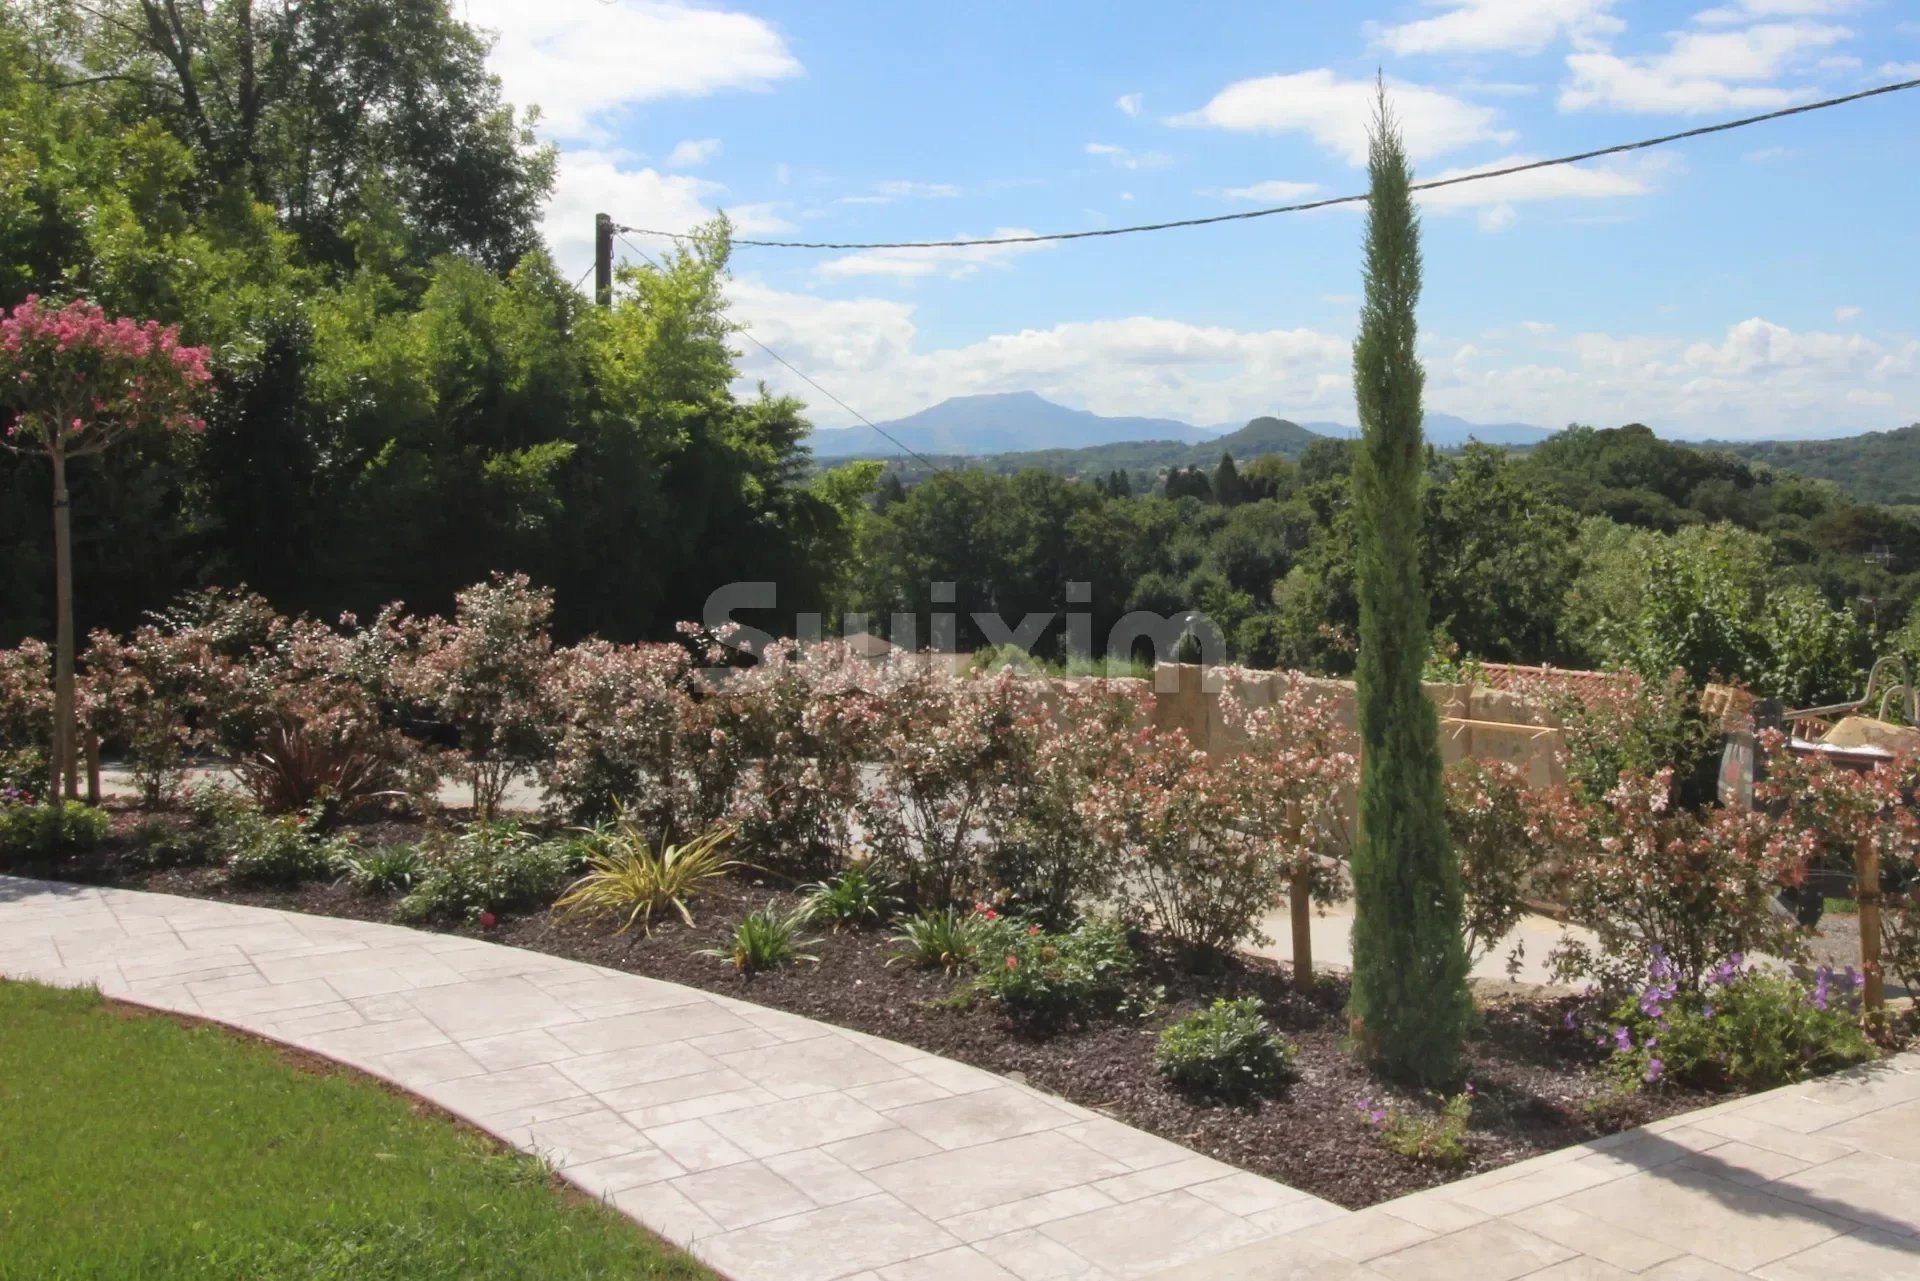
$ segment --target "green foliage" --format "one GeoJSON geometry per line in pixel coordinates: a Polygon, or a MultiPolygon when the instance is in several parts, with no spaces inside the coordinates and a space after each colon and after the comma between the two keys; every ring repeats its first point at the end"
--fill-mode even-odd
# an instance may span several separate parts
{"type": "Polygon", "coordinates": [[[653,912],[671,907],[689,927],[694,922],[686,901],[736,864],[724,857],[724,849],[734,835],[733,828],[715,828],[694,839],[676,844],[662,840],[656,850],[638,821],[624,815],[609,826],[592,830],[583,843],[589,849],[586,870],[554,904],[556,914],[594,919],[606,916],[620,918],[619,933],[638,923],[649,933],[653,912]]]}
{"type": "Polygon", "coordinates": [[[1276,1032],[1262,1014],[1262,1001],[1248,997],[1235,1000],[1221,998],[1165,1028],[1157,1040],[1154,1056],[1155,1069],[1185,1091],[1204,1097],[1239,1099],[1273,1092],[1293,1078],[1293,1047],[1276,1032]]]}
{"type": "Polygon", "coordinates": [[[1843,977],[1822,966],[1811,988],[1789,975],[1744,966],[1737,956],[1717,968],[1704,988],[1682,988],[1658,964],[1641,995],[1623,1000],[1606,1023],[1601,1039],[1614,1047],[1608,1063],[1627,1087],[1666,1081],[1718,1090],[1765,1090],[1877,1058],[1877,1051],[1864,1032],[1858,999],[1859,976],[1850,968],[1843,977]]]}
{"type": "Polygon", "coordinates": [[[134,828],[128,845],[120,857],[123,864],[137,868],[162,869],[203,864],[213,860],[215,852],[205,831],[190,825],[184,827],[168,816],[153,815],[145,818],[134,828]]]}
{"type": "Polygon", "coordinates": [[[1422,369],[1414,350],[1421,269],[1417,222],[1409,188],[1411,173],[1383,94],[1370,142],[1371,191],[1367,219],[1365,299],[1353,367],[1363,437],[1354,470],[1360,651],[1357,671],[1362,767],[1360,786],[1361,835],[1351,861],[1355,903],[1351,1008],[1366,1053],[1389,1074],[1425,1084],[1452,1077],[1472,1010],[1462,932],[1463,891],[1446,824],[1436,712],[1419,683],[1428,650],[1428,599],[1421,575],[1422,369]]]}
{"type": "Polygon", "coordinates": [[[585,855],[578,842],[549,840],[513,821],[497,820],[470,824],[453,834],[438,832],[425,841],[427,866],[415,889],[396,904],[396,915],[403,920],[449,919],[475,920],[483,914],[542,907],[551,902],[585,855]]]}
{"type": "Polygon", "coordinates": [[[7,1145],[5,1197],[9,1221],[33,1226],[0,1234],[0,1276],[75,1281],[193,1281],[213,1275],[294,1281],[596,1281],[610,1277],[692,1281],[712,1274],[656,1241],[615,1209],[558,1190],[540,1161],[514,1153],[354,1071],[308,1071],[277,1047],[206,1024],[139,1015],[90,991],[0,982],[0,1131],[7,1145]]]}
{"type": "Polygon", "coordinates": [[[95,849],[108,835],[111,817],[104,811],[76,802],[62,802],[53,804],[0,803],[0,866],[50,863],[95,849]]]}
{"type": "Polygon", "coordinates": [[[1117,1007],[1126,997],[1126,985],[1137,964],[1123,928],[1112,923],[1089,919],[1066,931],[1047,931],[1035,922],[1004,916],[977,917],[974,929],[975,959],[978,971],[972,988],[996,1001],[1005,1012],[1019,1019],[1053,1021],[1117,1007]]]}
{"type": "Polygon", "coordinates": [[[301,813],[269,816],[248,808],[229,815],[213,833],[212,848],[224,861],[228,875],[236,884],[288,887],[337,874],[354,850],[345,839],[320,836],[316,815],[301,813]]]}
{"type": "Polygon", "coordinates": [[[803,950],[816,940],[800,939],[799,934],[809,917],[805,906],[785,914],[769,906],[747,914],[735,926],[731,940],[724,946],[701,950],[698,954],[727,961],[739,972],[749,974],[768,971],[799,962],[817,963],[817,957],[803,950]]]}
{"type": "Polygon", "coordinates": [[[1371,1100],[1364,1100],[1359,1107],[1385,1147],[1407,1158],[1435,1165],[1454,1167],[1464,1164],[1470,1155],[1464,1143],[1473,1110],[1473,1092],[1470,1084],[1467,1089],[1450,1096],[1439,1096],[1439,1112],[1431,1115],[1411,1110],[1395,1100],[1377,1104],[1371,1100]]]}
{"type": "Polygon", "coordinates": [[[842,928],[861,928],[886,922],[902,904],[896,887],[867,863],[861,862],[850,866],[833,878],[808,885],[803,890],[810,920],[825,923],[835,930],[842,928]]]}
{"type": "Polygon", "coordinates": [[[953,909],[940,909],[919,913],[900,922],[900,931],[890,940],[902,949],[893,960],[903,960],[917,968],[957,970],[971,963],[979,948],[978,919],[973,914],[953,909]]]}
{"type": "Polygon", "coordinates": [[[427,870],[428,860],[416,844],[397,843],[377,847],[350,855],[342,860],[343,871],[349,882],[362,893],[395,894],[409,892],[427,870]]]}

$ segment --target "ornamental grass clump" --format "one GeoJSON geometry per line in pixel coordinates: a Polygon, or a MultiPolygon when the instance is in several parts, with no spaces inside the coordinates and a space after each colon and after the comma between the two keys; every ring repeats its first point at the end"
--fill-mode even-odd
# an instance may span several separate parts
{"type": "Polygon", "coordinates": [[[862,861],[851,865],[837,876],[805,886],[802,891],[810,920],[826,924],[836,931],[843,928],[857,929],[879,924],[891,918],[901,905],[901,899],[891,882],[868,862],[862,861]]]}
{"type": "Polygon", "coordinates": [[[643,932],[650,933],[653,914],[671,907],[688,927],[694,923],[687,901],[737,863],[725,857],[725,848],[735,835],[732,828],[718,827],[687,842],[652,844],[638,821],[625,813],[612,824],[591,831],[586,838],[587,869],[554,904],[554,913],[560,917],[617,918],[622,933],[639,924],[643,932]]]}
{"type": "Polygon", "coordinates": [[[1275,1092],[1293,1078],[1293,1048],[1262,1015],[1263,1003],[1256,997],[1231,1000],[1222,998],[1165,1028],[1156,1043],[1154,1068],[1184,1091],[1200,1097],[1239,1100],[1275,1092]]]}
{"type": "Polygon", "coordinates": [[[1628,1087],[1670,1082],[1716,1090],[1760,1090],[1791,1083],[1873,1059],[1878,1053],[1864,1031],[1859,996],[1865,980],[1851,967],[1838,975],[1829,967],[1819,967],[1810,986],[1792,976],[1751,966],[1738,953],[1711,968],[1703,988],[1683,988],[1673,967],[1656,955],[1639,996],[1622,1001],[1595,1040],[1610,1051],[1609,1066],[1628,1087]]]}

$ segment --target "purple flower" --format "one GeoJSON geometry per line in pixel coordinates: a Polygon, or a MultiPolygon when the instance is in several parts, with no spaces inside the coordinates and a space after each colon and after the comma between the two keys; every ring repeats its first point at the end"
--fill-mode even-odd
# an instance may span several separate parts
{"type": "Polygon", "coordinates": [[[1715,1017],[1715,1007],[1710,1003],[1706,1003],[1702,1009],[1702,1015],[1703,1019],[1710,1021],[1715,1017]]]}
{"type": "Polygon", "coordinates": [[[1567,1030],[1573,1030],[1577,1028],[1577,1019],[1575,1014],[1571,1009],[1564,1014],[1563,1025],[1567,1030]]]}
{"type": "Polygon", "coordinates": [[[1829,967],[1822,965],[1817,972],[1815,987],[1811,999],[1815,1008],[1824,1012],[1829,1008],[1829,983],[1831,971],[1829,967]]]}
{"type": "Polygon", "coordinates": [[[1632,1041],[1631,1034],[1628,1028],[1623,1026],[1616,1029],[1613,1036],[1616,1049],[1623,1052],[1632,1049],[1632,1041]]]}
{"type": "Polygon", "coordinates": [[[1849,964],[1844,973],[1850,987],[1854,992],[1858,992],[1864,988],[1866,980],[1863,972],[1857,970],[1849,964]]]}
{"type": "Polygon", "coordinates": [[[1645,1074],[1645,1082],[1652,1083],[1658,1081],[1664,1072],[1664,1062],[1658,1058],[1651,1058],[1648,1063],[1645,1074]]]}

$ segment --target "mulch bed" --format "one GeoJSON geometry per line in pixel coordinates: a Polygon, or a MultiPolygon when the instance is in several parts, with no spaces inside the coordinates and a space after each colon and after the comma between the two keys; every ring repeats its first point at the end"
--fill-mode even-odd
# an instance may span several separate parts
{"type": "MultiPolygon", "coordinates": [[[[739,976],[725,963],[695,952],[725,943],[737,917],[772,900],[787,907],[796,896],[772,882],[727,879],[693,902],[695,926],[657,916],[652,934],[614,935],[608,925],[556,920],[545,913],[502,916],[494,928],[443,924],[426,926],[706,989],[888,1038],[1001,1073],[1209,1155],[1354,1209],[1715,1102],[1713,1094],[1670,1087],[1620,1095],[1600,1067],[1601,1051],[1563,1023],[1573,998],[1546,993],[1485,995],[1482,1024],[1468,1045],[1467,1077],[1477,1090],[1465,1166],[1440,1167],[1386,1149],[1358,1106],[1362,1099],[1397,1100],[1405,1109],[1437,1113],[1437,1099],[1383,1085],[1360,1064],[1347,1046],[1346,978],[1327,974],[1303,995],[1274,961],[1245,956],[1213,974],[1185,973],[1145,941],[1143,984],[1161,989],[1149,1013],[1046,1031],[1006,1020],[988,1003],[955,1001],[966,980],[894,964],[887,931],[809,932],[818,962],[759,976],[739,976]],[[1261,997],[1268,1016],[1297,1049],[1298,1079],[1279,1097],[1243,1106],[1195,1102],[1172,1090],[1151,1067],[1155,1037],[1166,1024],[1223,995],[1261,997]]],[[[144,870],[125,858],[138,815],[116,814],[115,838],[101,854],[38,873],[78,881],[358,919],[391,920],[392,899],[358,893],[343,883],[278,890],[232,887],[216,867],[144,870]]],[[[365,845],[406,838],[407,825],[387,823],[361,830],[365,845]]]]}

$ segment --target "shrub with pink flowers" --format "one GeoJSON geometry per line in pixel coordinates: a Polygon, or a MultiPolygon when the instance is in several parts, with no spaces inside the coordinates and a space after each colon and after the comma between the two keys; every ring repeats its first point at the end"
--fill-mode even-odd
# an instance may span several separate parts
{"type": "Polygon", "coordinates": [[[53,707],[51,650],[45,643],[30,639],[12,649],[0,649],[0,790],[35,796],[43,793],[49,776],[47,757],[51,736],[53,707]]]}
{"type": "Polygon", "coordinates": [[[674,643],[624,646],[594,639],[555,653],[552,696],[557,730],[545,780],[550,806],[572,822],[588,824],[607,820],[623,809],[650,830],[677,836],[676,804],[690,712],[692,661],[687,649],[674,643]]]}
{"type": "Polygon", "coordinates": [[[424,619],[402,629],[399,619],[385,615],[388,634],[404,634],[404,643],[393,646],[396,688],[409,705],[457,732],[458,745],[446,751],[452,773],[470,786],[475,810],[484,818],[492,817],[513,778],[546,765],[554,724],[551,635],[552,592],[534,587],[525,574],[498,574],[457,594],[453,618],[424,619]]]}
{"type": "Polygon", "coordinates": [[[1448,768],[1445,775],[1448,825],[1459,859],[1466,906],[1464,924],[1469,955],[1478,959],[1511,931],[1532,904],[1550,900],[1562,892],[1560,876],[1592,840],[1593,815],[1568,787],[1531,785],[1521,771],[1510,763],[1466,760],[1448,768]]]}
{"type": "Polygon", "coordinates": [[[913,888],[922,905],[934,906],[971,901],[983,887],[982,860],[1002,839],[1009,785],[1022,758],[1020,727],[1030,711],[1034,688],[1009,671],[958,680],[911,658],[897,658],[881,671],[880,693],[889,712],[874,741],[878,779],[860,796],[860,818],[880,866],[913,888]]]}
{"type": "Polygon", "coordinates": [[[1799,956],[1804,943],[1791,918],[1773,910],[1771,901],[1781,888],[1801,881],[1815,844],[1806,833],[1761,814],[1717,807],[1690,811],[1675,804],[1670,770],[1651,775],[1624,774],[1605,796],[1599,819],[1600,839],[1580,850],[1567,867],[1564,896],[1573,919],[1591,928],[1598,946],[1570,938],[1550,958],[1562,978],[1593,978],[1615,990],[1625,990],[1659,958],[1683,988],[1697,988],[1716,963],[1730,954],[1763,952],[1778,957],[1799,956]]]}
{"type": "MultiPolygon", "coordinates": [[[[727,813],[749,861],[793,876],[826,876],[844,867],[852,848],[854,814],[865,797],[860,768],[881,733],[883,707],[874,688],[874,668],[841,642],[819,642],[804,647],[793,641],[778,641],[766,647],[756,665],[730,673],[715,702],[733,744],[750,762],[736,777],[727,813]]],[[[898,853],[905,845],[891,833],[898,853]]]]}

